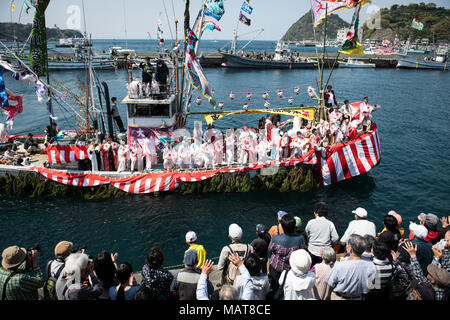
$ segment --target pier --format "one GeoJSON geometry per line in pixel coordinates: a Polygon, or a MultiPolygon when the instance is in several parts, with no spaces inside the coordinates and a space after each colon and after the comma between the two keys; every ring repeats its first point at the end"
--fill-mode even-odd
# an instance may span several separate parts
{"type": "MultiPolygon", "coordinates": [[[[395,68],[397,64],[397,57],[394,55],[372,55],[369,54],[362,56],[357,55],[349,57],[369,63],[375,63],[376,68],[395,68]]],[[[204,52],[200,59],[201,67],[208,68],[215,68],[220,67],[225,60],[223,54],[219,52],[204,52]]],[[[74,53],[52,53],[48,55],[50,60],[55,60],[59,58],[63,60],[74,60],[74,53]]],[[[325,67],[330,68],[333,64],[337,56],[337,53],[327,53],[325,56],[325,67]]],[[[159,53],[155,52],[138,52],[135,57],[137,59],[142,59],[146,57],[157,58],[159,53]]],[[[315,52],[307,53],[309,52],[305,52],[301,53],[301,57],[308,58],[318,58],[315,52]]],[[[118,58],[118,67],[123,68],[125,64],[125,59],[121,58],[118,58]]],[[[340,61],[348,59],[349,56],[342,54],[338,57],[340,61]]],[[[418,55],[417,55],[417,58],[424,58],[418,55]]]]}

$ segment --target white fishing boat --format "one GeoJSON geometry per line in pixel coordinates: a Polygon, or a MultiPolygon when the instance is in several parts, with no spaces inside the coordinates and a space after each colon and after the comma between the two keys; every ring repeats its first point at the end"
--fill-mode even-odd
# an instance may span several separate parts
{"type": "Polygon", "coordinates": [[[438,50],[434,56],[428,56],[419,58],[419,57],[412,56],[405,54],[401,54],[397,55],[398,62],[397,64],[397,68],[414,69],[420,69],[441,70],[446,71],[448,68],[448,51],[445,47],[445,49],[438,50]]]}
{"type": "Polygon", "coordinates": [[[373,63],[369,63],[364,61],[349,58],[347,61],[340,61],[339,64],[339,68],[375,68],[377,64],[373,63]]]}

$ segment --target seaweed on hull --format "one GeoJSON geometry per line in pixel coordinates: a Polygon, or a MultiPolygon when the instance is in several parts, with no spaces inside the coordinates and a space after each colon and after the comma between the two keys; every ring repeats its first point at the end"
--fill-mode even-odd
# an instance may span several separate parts
{"type": "MultiPolygon", "coordinates": [[[[276,173],[268,175],[258,174],[253,177],[248,173],[226,174],[218,174],[210,179],[196,182],[183,183],[173,192],[185,195],[200,193],[221,193],[244,192],[260,191],[279,192],[305,192],[318,189],[320,186],[319,175],[315,166],[299,164],[294,166],[285,168],[279,168],[276,173]]],[[[0,177],[0,193],[11,195],[28,195],[33,198],[40,197],[54,197],[75,196],[90,200],[101,199],[117,198],[133,194],[125,192],[110,185],[104,185],[93,187],[76,187],[55,182],[33,173],[29,173],[20,176],[7,175],[0,177]]],[[[151,195],[157,197],[165,193],[160,192],[156,192],[151,195]]]]}

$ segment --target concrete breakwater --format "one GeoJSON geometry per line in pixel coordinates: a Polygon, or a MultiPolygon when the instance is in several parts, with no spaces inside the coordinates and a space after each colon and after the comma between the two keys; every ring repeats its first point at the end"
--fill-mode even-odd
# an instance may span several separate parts
{"type": "MultiPolygon", "coordinates": [[[[397,57],[394,55],[372,55],[368,54],[363,56],[352,56],[352,58],[369,63],[375,63],[377,68],[395,68],[397,64],[397,57]]],[[[206,52],[201,55],[200,62],[203,68],[214,67],[220,67],[225,61],[224,55],[219,52],[206,52]]],[[[74,54],[70,53],[52,53],[48,55],[50,60],[74,60],[74,54]]],[[[332,67],[338,54],[336,53],[327,53],[325,56],[325,67],[327,68],[332,67]]],[[[138,52],[133,58],[142,59],[146,57],[155,58],[158,56],[158,52],[138,52]]],[[[305,52],[298,55],[304,58],[317,58],[316,53],[311,53],[305,52]]],[[[120,68],[124,68],[126,60],[122,58],[117,58],[118,66],[120,68]]],[[[345,55],[340,55],[338,60],[345,60],[349,57],[345,55]]],[[[419,55],[417,58],[421,58],[419,55]]],[[[321,55],[319,55],[320,59],[321,55]]]]}

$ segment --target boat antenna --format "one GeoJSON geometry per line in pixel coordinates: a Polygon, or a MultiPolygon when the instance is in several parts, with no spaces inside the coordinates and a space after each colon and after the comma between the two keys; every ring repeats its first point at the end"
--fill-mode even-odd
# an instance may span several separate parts
{"type": "Polygon", "coordinates": [[[123,4],[124,20],[125,36],[126,45],[126,49],[128,49],[128,42],[127,31],[126,14],[126,9],[125,0],[123,0],[123,4]]]}

